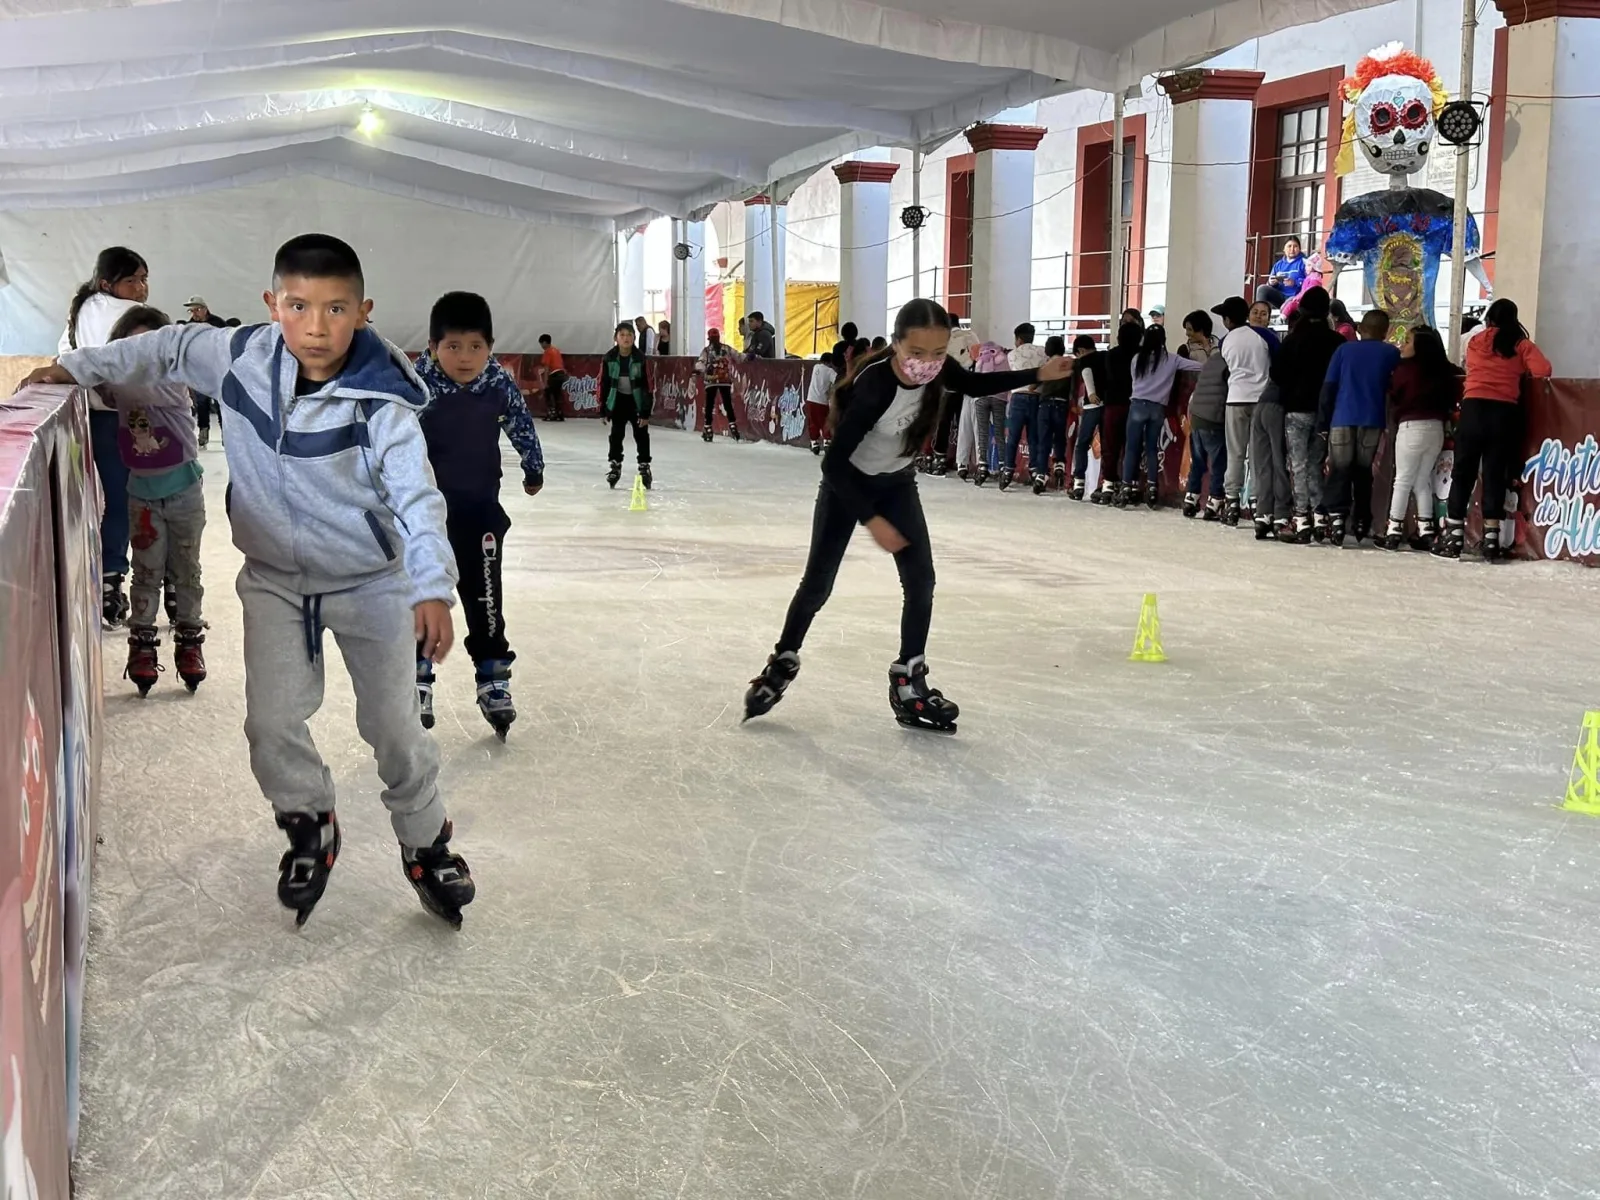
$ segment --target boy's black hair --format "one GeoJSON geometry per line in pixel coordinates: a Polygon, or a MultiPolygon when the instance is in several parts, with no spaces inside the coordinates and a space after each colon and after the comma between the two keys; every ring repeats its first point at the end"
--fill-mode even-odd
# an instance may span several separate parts
{"type": "Polygon", "coordinates": [[[835,367],[834,358],[832,352],[825,352],[819,356],[819,363],[827,366],[831,369],[835,367]]]}
{"type": "Polygon", "coordinates": [[[756,311],[749,314],[749,320],[758,320],[765,323],[765,317],[760,311],[756,311]]]}
{"type": "Polygon", "coordinates": [[[364,299],[364,276],[358,254],[349,244],[331,235],[313,233],[300,235],[284,243],[278,250],[274,259],[273,280],[275,287],[284,277],[295,276],[316,279],[341,279],[354,281],[359,295],[364,299]]]}
{"type": "Polygon", "coordinates": [[[108,341],[116,341],[130,336],[134,330],[153,331],[170,325],[171,321],[167,314],[153,306],[145,305],[136,305],[125,311],[112,327],[108,337],[108,341]]]}
{"type": "Polygon", "coordinates": [[[1014,337],[1025,344],[1032,344],[1035,340],[1035,336],[1036,332],[1033,324],[1025,322],[1017,326],[1014,331],[1014,337]]]}
{"type": "Polygon", "coordinates": [[[1048,357],[1059,357],[1065,355],[1065,342],[1064,337],[1057,335],[1051,335],[1046,339],[1045,350],[1048,357]]]}
{"type": "Polygon", "coordinates": [[[636,335],[638,331],[633,323],[628,321],[619,322],[614,331],[614,335],[626,332],[636,335]]]}
{"type": "Polygon", "coordinates": [[[540,345],[549,346],[553,344],[552,336],[548,334],[541,334],[538,340],[540,345]]]}
{"type": "Polygon", "coordinates": [[[887,339],[881,336],[873,338],[870,349],[874,351],[882,349],[887,345],[887,339]]]}
{"type": "Polygon", "coordinates": [[[1210,336],[1214,330],[1214,324],[1210,315],[1203,310],[1195,310],[1184,317],[1183,324],[1188,326],[1196,332],[1210,336]]]}
{"type": "Polygon", "coordinates": [[[1080,350],[1086,350],[1092,352],[1097,349],[1097,344],[1092,336],[1085,334],[1080,334],[1075,337],[1073,343],[1073,349],[1074,353],[1080,350]]]}
{"type": "Polygon", "coordinates": [[[853,343],[859,335],[858,326],[853,322],[847,321],[839,328],[840,338],[843,341],[853,343]]]}
{"type": "Polygon", "coordinates": [[[491,310],[487,302],[482,296],[470,292],[456,291],[445,294],[436,301],[430,313],[429,336],[431,342],[438,343],[449,333],[463,334],[478,333],[491,347],[494,341],[491,310]]]}
{"type": "Polygon", "coordinates": [[[1385,310],[1374,308],[1367,311],[1359,325],[1360,332],[1367,340],[1382,341],[1387,337],[1391,322],[1390,314],[1385,310]]]}

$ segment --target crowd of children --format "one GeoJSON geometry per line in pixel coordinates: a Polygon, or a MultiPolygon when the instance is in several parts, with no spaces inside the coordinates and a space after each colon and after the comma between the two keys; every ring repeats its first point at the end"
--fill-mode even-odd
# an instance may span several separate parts
{"type": "MultiPolygon", "coordinates": [[[[1139,502],[1158,507],[1161,439],[1182,375],[1194,375],[1186,420],[1189,461],[1182,515],[1236,526],[1248,510],[1258,540],[1342,545],[1374,536],[1373,471],[1387,437],[1396,477],[1386,524],[1373,541],[1391,551],[1407,544],[1448,558],[1462,555],[1466,514],[1481,473],[1484,480],[1482,556],[1492,562],[1507,556],[1499,530],[1521,440],[1520,381],[1550,375],[1551,367],[1520,324],[1514,302],[1496,300],[1465,347],[1465,371],[1451,364],[1439,331],[1419,325],[1392,339],[1388,313],[1372,309],[1353,327],[1348,314],[1319,284],[1300,291],[1284,337],[1271,327],[1272,306],[1235,296],[1183,318],[1184,344],[1169,352],[1163,312],[1147,327],[1136,309],[1123,314],[1111,348],[1102,351],[1087,335],[1075,338],[1070,379],[979,397],[963,406],[958,420],[938,426],[921,461],[924,471],[984,484],[997,473],[1002,491],[1012,486],[1024,432],[1034,492],[1045,493],[1051,480],[1072,498],[1122,508],[1139,502]],[[1434,466],[1452,430],[1455,448],[1451,488],[1442,530],[1435,519],[1433,491],[1434,466]],[[1090,453],[1099,440],[1099,484],[1085,497],[1090,453]],[[1413,500],[1416,533],[1405,533],[1413,500]]],[[[1026,370],[1065,349],[1056,337],[1040,352],[1032,324],[1017,326],[1009,353],[989,342],[960,348],[978,374],[1010,368],[1026,370]]]]}

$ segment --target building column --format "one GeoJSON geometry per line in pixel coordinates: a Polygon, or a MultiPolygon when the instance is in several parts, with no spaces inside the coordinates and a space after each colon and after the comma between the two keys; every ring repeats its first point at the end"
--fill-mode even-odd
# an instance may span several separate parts
{"type": "Polygon", "coordinates": [[[1160,78],[1157,83],[1172,101],[1172,153],[1166,297],[1169,330],[1180,331],[1183,315],[1195,309],[1207,310],[1225,298],[1241,293],[1247,268],[1250,167],[1254,117],[1253,102],[1265,76],[1261,71],[1193,69],[1160,78]]]}
{"type": "Polygon", "coordinates": [[[631,321],[645,312],[645,275],[644,236],[647,227],[641,226],[636,229],[619,236],[619,321],[631,321]]]}
{"type": "Polygon", "coordinates": [[[1031,315],[1032,257],[1035,151],[1047,131],[1039,126],[978,124],[967,130],[966,137],[976,156],[973,183],[972,327],[979,336],[1009,346],[1015,326],[1028,321],[1031,315]]]}
{"type": "Polygon", "coordinates": [[[1496,0],[1508,26],[1506,122],[1500,184],[1494,295],[1516,301],[1522,319],[1561,377],[1600,377],[1600,352],[1589,313],[1592,282],[1600,271],[1600,246],[1593,229],[1595,163],[1600,160],[1600,100],[1594,99],[1594,65],[1600,57],[1600,7],[1591,0],[1496,0]]]}
{"type": "MultiPolygon", "coordinates": [[[[744,315],[759,311],[774,329],[778,358],[784,355],[784,306],[786,283],[786,203],[780,202],[774,207],[765,194],[745,200],[745,225],[744,268],[745,292],[744,315]],[[773,280],[774,253],[773,249],[774,224],[777,241],[776,258],[779,279],[773,280]]],[[[737,344],[736,334],[729,334],[730,344],[737,344]]]]}
{"type": "Polygon", "coordinates": [[[683,263],[685,301],[681,327],[675,324],[673,337],[683,348],[683,354],[698,355],[704,347],[707,324],[706,299],[705,222],[685,221],[681,225],[684,235],[683,239],[690,249],[690,258],[683,263]]]}
{"type": "Polygon", "coordinates": [[[868,338],[888,335],[888,247],[890,223],[890,183],[899,169],[897,163],[877,161],[849,161],[832,167],[840,183],[840,262],[839,323],[855,322],[861,335],[868,338]]]}

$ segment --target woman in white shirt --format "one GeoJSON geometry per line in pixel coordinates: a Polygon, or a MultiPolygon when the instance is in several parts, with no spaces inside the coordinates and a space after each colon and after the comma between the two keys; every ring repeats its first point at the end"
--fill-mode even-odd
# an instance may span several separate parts
{"type": "MultiPolygon", "coordinates": [[[[89,390],[91,447],[106,502],[101,524],[103,620],[111,626],[126,618],[129,606],[122,584],[128,571],[129,525],[126,488],[128,473],[117,446],[118,415],[93,390],[89,390]]],[[[117,245],[103,250],[97,258],[92,278],[80,286],[72,299],[58,352],[104,347],[115,324],[127,311],[148,301],[148,264],[138,253],[117,245]]]]}

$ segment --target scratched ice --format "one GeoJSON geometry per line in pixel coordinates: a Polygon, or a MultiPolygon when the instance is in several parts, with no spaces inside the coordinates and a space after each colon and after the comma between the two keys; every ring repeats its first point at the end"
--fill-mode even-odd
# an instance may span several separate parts
{"type": "Polygon", "coordinates": [[[475,712],[470,666],[457,655],[440,670],[438,735],[449,798],[481,892],[458,935],[423,914],[402,879],[341,667],[314,728],[339,785],[346,846],[323,905],[299,934],[272,894],[281,841],[250,778],[243,735],[235,552],[226,544],[222,455],[208,451],[210,679],[192,699],[168,675],[144,703],[117,676],[118,643],[108,636],[108,741],[86,1034],[82,1199],[388,1197],[1339,1198],[1595,1197],[1600,1180],[1600,822],[1557,809],[1582,710],[1600,707],[1600,574],[1555,566],[1444,565],[1418,556],[1258,546],[1244,531],[925,480],[940,571],[933,677],[964,709],[957,738],[907,734],[889,719],[885,668],[895,650],[899,592],[891,562],[860,538],[808,645],[801,679],[769,719],[740,728],[740,694],[767,653],[802,565],[818,463],[803,452],[660,433],[649,513],[603,486],[604,433],[587,421],[546,427],[550,487],[533,501],[508,486],[507,581],[520,719],[501,748],[475,712]],[[1159,594],[1168,665],[1127,663],[1141,594],[1159,594]]]}

